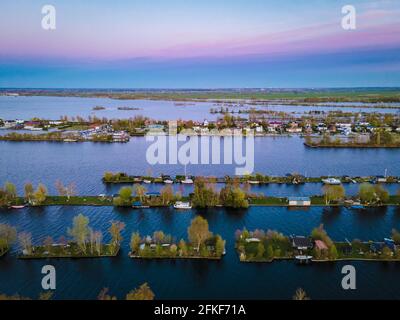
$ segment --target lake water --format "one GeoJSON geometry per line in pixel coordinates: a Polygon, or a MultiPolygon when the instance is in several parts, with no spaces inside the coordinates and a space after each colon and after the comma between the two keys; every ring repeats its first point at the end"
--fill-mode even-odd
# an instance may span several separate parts
{"type": "Polygon", "coordinates": [[[315,227],[322,223],[331,237],[336,240],[359,238],[363,239],[380,240],[390,234],[392,228],[400,228],[400,211],[396,208],[377,209],[358,214],[346,209],[334,209],[314,207],[306,211],[272,207],[253,207],[246,211],[227,211],[223,209],[192,211],[178,213],[171,209],[131,210],[121,210],[110,207],[95,208],[87,207],[50,207],[45,209],[29,208],[18,211],[0,211],[0,223],[9,223],[23,230],[31,232],[35,243],[41,243],[46,235],[51,235],[56,239],[65,233],[75,215],[82,213],[90,217],[91,226],[106,233],[110,220],[119,220],[126,223],[123,246],[118,257],[88,260],[42,260],[26,261],[16,259],[17,247],[0,261],[0,291],[9,294],[18,293],[28,296],[37,297],[40,291],[41,267],[46,264],[55,265],[57,272],[57,288],[54,299],[95,299],[102,288],[106,287],[119,298],[123,298],[128,291],[147,281],[159,299],[290,299],[298,287],[303,287],[312,299],[400,299],[400,263],[352,262],[357,272],[357,291],[344,291],[341,287],[341,267],[347,263],[315,264],[300,266],[291,261],[262,264],[240,263],[234,248],[234,233],[236,229],[249,228],[276,229],[286,234],[306,235],[315,227]],[[208,219],[211,231],[222,235],[227,241],[227,253],[221,261],[141,261],[128,258],[130,233],[136,230],[145,235],[161,229],[179,239],[187,237],[186,231],[190,221],[198,213],[208,219]]]}
{"type": "MultiPolygon", "coordinates": [[[[7,119],[20,119],[27,120],[36,117],[47,119],[58,119],[64,115],[71,117],[79,115],[85,117],[96,115],[97,117],[118,118],[128,118],[137,115],[142,115],[153,119],[162,120],[174,120],[178,119],[203,121],[205,119],[212,120],[221,115],[215,114],[210,114],[210,108],[220,108],[212,102],[189,102],[184,105],[171,101],[133,100],[120,100],[104,98],[59,97],[50,97],[36,96],[28,97],[20,96],[16,97],[4,96],[0,96],[0,118],[7,119]],[[128,107],[139,108],[139,110],[118,110],[118,107],[128,107]],[[104,110],[93,111],[94,106],[102,106],[107,109],[104,110]]],[[[245,104],[243,108],[232,108],[238,110],[252,108],[300,113],[307,112],[313,110],[326,111],[343,110],[347,112],[367,112],[398,113],[400,109],[364,108],[359,107],[355,108],[341,108],[341,105],[331,104],[335,107],[308,106],[304,106],[278,105],[264,106],[260,105],[254,106],[245,104]]]]}
{"type": "MultiPolygon", "coordinates": [[[[108,207],[50,207],[46,208],[26,208],[18,211],[0,210],[0,223],[8,223],[17,227],[19,231],[30,231],[36,243],[40,243],[48,234],[55,238],[65,234],[75,215],[82,213],[90,217],[92,227],[106,233],[110,220],[120,220],[126,223],[123,246],[119,256],[111,259],[79,260],[24,261],[17,259],[18,245],[14,246],[11,253],[0,259],[0,293],[12,294],[17,293],[36,298],[40,290],[41,266],[50,263],[57,267],[57,299],[74,298],[95,299],[102,287],[109,287],[111,293],[121,298],[130,290],[144,282],[148,282],[158,298],[173,299],[191,298],[274,299],[290,299],[298,287],[304,288],[312,299],[400,299],[400,264],[354,262],[357,272],[357,290],[349,292],[341,289],[341,268],[345,263],[299,266],[290,261],[267,264],[241,264],[234,249],[234,233],[236,229],[249,228],[276,229],[286,234],[307,234],[322,222],[331,237],[336,240],[357,238],[379,240],[390,235],[392,228],[400,229],[400,210],[393,207],[356,212],[351,210],[314,207],[307,210],[292,210],[276,207],[252,207],[245,211],[219,209],[209,210],[193,210],[183,213],[168,209],[131,210],[108,207]],[[127,257],[129,240],[132,230],[148,234],[160,229],[177,237],[186,239],[186,231],[190,221],[198,213],[209,219],[210,230],[221,234],[227,241],[227,253],[222,261],[146,261],[132,260],[127,257]]],[[[25,182],[44,183],[52,194],[56,193],[54,183],[58,178],[65,183],[75,182],[79,194],[96,195],[100,193],[115,194],[121,185],[106,186],[100,179],[105,171],[122,172],[134,175],[184,174],[184,165],[149,165],[145,155],[150,143],[144,138],[134,138],[127,144],[26,142],[0,142],[0,185],[7,181],[14,182],[21,193],[25,182]]],[[[310,149],[305,147],[300,137],[255,138],[254,172],[271,175],[283,175],[296,172],[308,176],[333,175],[363,176],[388,174],[400,176],[400,149],[310,149]]],[[[105,99],[37,97],[0,97],[0,117],[28,119],[35,116],[53,118],[66,114],[71,116],[92,114],[93,105],[105,105],[107,110],[95,113],[99,116],[124,117],[134,115],[136,111],[117,111],[117,106],[126,106],[144,108],[137,113],[159,118],[211,119],[208,111],[212,103],[199,103],[194,106],[177,106],[172,102],[148,101],[129,101],[105,99]]],[[[279,196],[320,194],[322,184],[307,184],[302,186],[283,185],[253,186],[250,191],[279,196]]],[[[234,174],[235,165],[192,165],[187,165],[187,173],[193,175],[221,176],[234,174]]],[[[187,194],[192,191],[192,186],[173,185],[175,189],[187,194]]],[[[359,185],[348,184],[346,188],[348,194],[356,194],[359,185]]],[[[386,185],[392,194],[397,191],[399,184],[386,185]]],[[[161,185],[146,185],[150,192],[159,190],[161,185]]]]}
{"type": "MultiPolygon", "coordinates": [[[[157,176],[162,173],[171,175],[184,174],[184,166],[180,164],[162,164],[150,165],[146,159],[146,150],[151,143],[142,137],[138,137],[125,144],[90,143],[20,142],[0,142],[0,184],[9,181],[16,183],[21,193],[24,182],[30,181],[36,184],[41,182],[48,186],[50,192],[55,192],[54,184],[58,178],[65,183],[75,182],[79,194],[96,195],[100,193],[115,193],[119,186],[108,188],[102,183],[101,179],[105,171],[120,172],[125,172],[132,175],[150,175],[157,176]]],[[[302,138],[296,137],[260,137],[255,139],[254,172],[271,175],[283,175],[296,172],[308,176],[335,175],[365,176],[372,175],[383,175],[386,168],[389,175],[400,176],[400,149],[312,149],[304,147],[302,138]]],[[[257,193],[262,189],[269,195],[309,195],[319,193],[322,186],[318,184],[308,184],[300,187],[272,185],[266,187],[258,186],[252,188],[257,193]]],[[[186,173],[194,175],[216,176],[235,175],[236,164],[203,165],[194,165],[188,164],[186,173]]],[[[349,190],[355,192],[359,186],[353,185],[348,185],[349,190]]],[[[190,191],[190,187],[175,186],[185,192],[190,191]]],[[[399,184],[387,186],[395,192],[399,184]]],[[[149,185],[148,189],[155,190],[161,186],[149,185]]],[[[223,159],[221,150],[221,163],[223,159]]]]}

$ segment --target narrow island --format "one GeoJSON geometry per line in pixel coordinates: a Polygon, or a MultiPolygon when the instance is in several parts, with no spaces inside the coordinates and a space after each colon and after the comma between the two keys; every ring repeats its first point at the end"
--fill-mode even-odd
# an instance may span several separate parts
{"type": "Polygon", "coordinates": [[[352,241],[334,242],[327,234],[322,225],[317,228],[314,228],[309,236],[286,236],[276,231],[272,230],[265,231],[257,229],[251,232],[246,229],[236,231],[236,248],[241,262],[272,262],[276,260],[288,259],[295,260],[300,263],[315,262],[354,261],[358,260],[367,261],[387,261],[400,262],[400,234],[397,230],[393,229],[391,238],[386,238],[381,241],[363,241],[356,239],[352,241]]]}
{"type": "Polygon", "coordinates": [[[89,218],[81,214],[74,217],[72,228],[68,228],[68,235],[72,238],[68,240],[63,236],[56,242],[49,236],[45,238],[42,245],[33,245],[31,233],[21,232],[18,236],[22,250],[22,252],[19,256],[20,259],[37,259],[60,258],[87,258],[114,257],[118,254],[122,240],[121,232],[125,227],[124,223],[117,221],[112,221],[109,230],[111,238],[110,243],[102,243],[103,235],[101,231],[96,231],[89,227],[89,218]]]}
{"type": "Polygon", "coordinates": [[[198,216],[192,220],[188,230],[188,242],[182,239],[178,242],[174,241],[173,236],[164,234],[161,230],[154,232],[153,236],[149,236],[142,237],[138,232],[134,232],[131,237],[129,257],[137,259],[198,259],[219,260],[225,253],[225,242],[220,235],[214,235],[209,230],[208,221],[200,216],[198,216]]]}
{"type": "Polygon", "coordinates": [[[372,207],[391,206],[400,206],[400,189],[394,194],[390,194],[385,188],[383,183],[360,183],[358,194],[351,196],[346,196],[345,188],[340,182],[333,184],[325,184],[322,188],[322,194],[308,197],[299,197],[295,196],[281,197],[268,196],[262,193],[252,193],[247,185],[241,185],[239,180],[235,179],[226,183],[224,187],[218,190],[214,184],[205,179],[198,177],[194,180],[194,191],[188,195],[184,196],[178,191],[175,192],[171,184],[167,184],[161,188],[159,192],[148,192],[144,185],[136,183],[132,186],[122,186],[117,194],[111,195],[102,194],[95,196],[76,195],[75,184],[65,185],[57,180],[56,185],[59,195],[49,195],[46,185],[40,184],[35,188],[30,182],[25,184],[23,197],[17,194],[16,186],[8,181],[0,189],[0,207],[12,209],[22,209],[27,206],[33,207],[46,206],[104,206],[127,207],[135,209],[143,209],[155,207],[173,207],[177,209],[207,208],[218,207],[237,209],[245,209],[251,206],[273,206],[296,207],[324,206],[329,207],[347,207],[353,209],[360,210],[372,207]]]}

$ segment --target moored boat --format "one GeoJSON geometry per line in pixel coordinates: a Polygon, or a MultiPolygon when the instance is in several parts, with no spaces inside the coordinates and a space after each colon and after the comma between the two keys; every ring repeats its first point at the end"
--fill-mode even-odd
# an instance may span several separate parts
{"type": "Polygon", "coordinates": [[[180,182],[183,184],[193,184],[193,180],[190,178],[186,177],[185,179],[180,182]]]}
{"type": "Polygon", "coordinates": [[[192,207],[190,203],[188,202],[177,201],[174,205],[173,207],[176,209],[191,209],[192,207]]]}
{"type": "Polygon", "coordinates": [[[25,208],[25,205],[14,205],[9,208],[13,209],[20,209],[25,208]]]}
{"type": "Polygon", "coordinates": [[[324,184],[333,185],[340,185],[341,183],[341,181],[339,179],[335,178],[325,178],[327,179],[322,179],[322,181],[324,184]]]}

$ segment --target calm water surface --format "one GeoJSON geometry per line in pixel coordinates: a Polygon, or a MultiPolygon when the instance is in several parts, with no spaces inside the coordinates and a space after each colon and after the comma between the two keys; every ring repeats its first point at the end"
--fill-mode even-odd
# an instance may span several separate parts
{"type": "MultiPolygon", "coordinates": [[[[141,115],[160,120],[174,120],[178,119],[203,121],[205,119],[214,119],[221,115],[215,114],[210,114],[210,108],[219,108],[220,105],[216,106],[213,102],[189,102],[183,105],[172,101],[132,100],[120,100],[104,98],[59,97],[31,96],[33,97],[18,97],[0,96],[0,118],[7,119],[23,119],[27,120],[35,117],[39,117],[47,119],[58,119],[63,115],[67,115],[70,117],[79,115],[85,117],[96,115],[97,117],[118,118],[128,118],[137,115],[141,115]],[[138,110],[118,110],[118,107],[132,107],[140,109],[138,110]],[[93,111],[94,106],[102,106],[107,109],[104,110],[93,111]]],[[[258,109],[280,111],[285,111],[289,113],[303,113],[313,110],[326,111],[343,110],[347,112],[367,112],[398,113],[400,109],[364,108],[359,107],[351,108],[341,108],[341,104],[331,104],[335,107],[310,106],[274,105],[269,106],[257,105],[258,106],[244,104],[242,109],[254,108],[258,109]]]]}
{"type": "MultiPolygon", "coordinates": [[[[173,175],[184,174],[184,166],[180,164],[172,165],[150,165],[146,159],[146,150],[151,143],[144,138],[134,138],[127,144],[87,143],[21,142],[0,142],[0,185],[9,180],[16,183],[21,193],[24,182],[30,181],[36,184],[41,182],[47,185],[51,192],[55,192],[54,183],[58,178],[65,183],[74,182],[80,194],[96,195],[100,193],[112,193],[116,191],[116,187],[108,188],[100,181],[105,171],[124,172],[134,175],[151,175],[156,176],[163,173],[173,175]]],[[[370,175],[383,175],[386,168],[388,174],[400,176],[400,149],[312,149],[304,147],[302,138],[296,137],[285,137],[275,138],[255,138],[254,172],[272,175],[283,175],[296,172],[308,176],[335,175],[365,176],[370,175]]],[[[285,195],[298,194],[307,195],[319,193],[322,186],[318,184],[310,184],[302,187],[273,185],[266,187],[253,187],[254,192],[264,191],[276,195],[285,195]]],[[[187,174],[213,176],[235,175],[235,165],[187,165],[187,174]]],[[[359,187],[355,185],[348,185],[349,193],[355,192],[359,187]]],[[[396,192],[398,184],[387,186],[396,192]]],[[[145,186],[154,191],[160,186],[145,186]]],[[[185,193],[189,188],[178,186],[185,193]]]]}

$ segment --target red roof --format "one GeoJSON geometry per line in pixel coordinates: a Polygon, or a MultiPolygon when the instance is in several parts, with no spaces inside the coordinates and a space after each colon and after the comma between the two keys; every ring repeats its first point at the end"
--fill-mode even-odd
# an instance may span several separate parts
{"type": "Polygon", "coordinates": [[[320,240],[316,240],[315,243],[316,247],[320,250],[327,250],[328,248],[326,244],[322,241],[320,240]]]}

